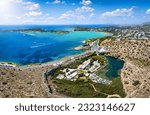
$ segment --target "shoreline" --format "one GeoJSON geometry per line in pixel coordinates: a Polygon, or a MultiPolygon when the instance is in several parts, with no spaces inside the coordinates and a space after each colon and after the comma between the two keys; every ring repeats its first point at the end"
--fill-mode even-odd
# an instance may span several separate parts
{"type": "Polygon", "coordinates": [[[16,63],[12,63],[11,61],[11,64],[9,64],[10,62],[0,62],[0,68],[5,68],[20,69],[26,69],[31,68],[42,67],[51,66],[55,67],[63,64],[69,63],[69,61],[76,60],[76,59],[86,55],[89,55],[93,52],[87,51],[80,54],[77,54],[69,56],[66,56],[56,60],[50,61],[43,63],[39,63],[24,65],[17,65],[16,63]]]}
{"type": "MultiPolygon", "coordinates": [[[[84,55],[84,53],[89,52],[90,52],[87,47],[83,46],[87,40],[83,40],[81,45],[71,48],[74,50],[84,50],[84,52],[79,54],[69,55],[71,56],[65,56],[61,58],[59,58],[55,60],[50,61],[42,63],[35,63],[31,64],[23,65],[13,62],[7,61],[9,62],[5,61],[0,61],[0,67],[5,68],[14,68],[12,69],[18,68],[36,66],[43,66],[44,65],[45,66],[51,64],[49,65],[53,64],[51,65],[55,64],[59,64],[60,63],[61,65],[61,61],[65,60],[67,58],[71,58],[69,57],[73,58],[79,55],[83,55],[82,54],[84,55]]],[[[103,37],[105,37],[114,35],[111,33],[105,32],[101,32],[99,33],[103,33],[107,35],[105,36],[103,37]]],[[[98,32],[100,31],[91,31],[94,32],[98,32]]],[[[88,40],[94,39],[95,38],[92,38],[88,40]]],[[[84,32],[88,32],[90,31],[86,31],[84,32]]],[[[75,30],[74,32],[76,32],[75,30]]]]}
{"type": "MultiPolygon", "coordinates": [[[[107,55],[124,61],[124,64],[120,74],[121,80],[122,85],[123,83],[123,89],[127,95],[125,96],[128,97],[150,97],[150,93],[149,88],[150,90],[150,85],[146,85],[149,84],[150,84],[149,78],[150,72],[149,63],[146,63],[150,61],[149,57],[149,53],[150,54],[148,49],[150,45],[150,42],[146,41],[130,40],[125,40],[123,39],[119,40],[115,39],[117,40],[104,42],[102,46],[110,51],[107,55]],[[144,65],[145,63],[149,66],[148,67],[144,65]],[[135,60],[139,60],[141,62],[140,63],[137,61],[135,60]]],[[[46,89],[49,84],[45,84],[44,78],[43,75],[46,72],[50,69],[56,67],[58,67],[65,64],[66,65],[69,63],[76,61],[79,58],[87,55],[91,53],[89,49],[87,52],[84,52],[80,54],[77,54],[63,57],[59,59],[43,63],[32,64],[28,65],[23,65],[13,66],[10,68],[11,64],[9,65],[8,63],[8,66],[10,69],[10,71],[22,70],[29,74],[27,77],[35,77],[36,79],[42,76],[43,82],[42,80],[42,84],[46,85],[46,89]]],[[[0,62],[1,63],[7,66],[7,62],[0,62]]],[[[23,71],[19,71],[20,75],[22,76],[23,71]]],[[[111,34],[112,36],[114,35],[112,34],[111,34]]],[[[105,33],[107,32],[102,32],[105,33]]],[[[1,69],[1,65],[0,67],[1,69]]]]}
{"type": "Polygon", "coordinates": [[[0,62],[0,67],[4,66],[5,67],[13,67],[11,68],[16,67],[19,65],[17,63],[11,62],[4,61],[0,62]]]}
{"type": "MultiPolygon", "coordinates": [[[[0,67],[5,67],[3,68],[7,67],[5,68],[9,67],[10,68],[23,67],[27,66],[27,67],[31,66],[44,65],[51,63],[57,63],[57,60],[59,63],[59,61],[64,59],[68,57],[69,59],[69,57],[73,57],[77,55],[81,55],[79,54],[72,54],[74,55],[67,56],[61,57],[63,58],[58,58],[58,59],[42,63],[33,63],[25,65],[21,65],[21,64],[9,61],[0,61],[0,67]]],[[[87,47],[83,46],[87,40],[83,40],[81,45],[71,48],[74,50],[83,50],[84,52],[80,54],[84,54],[86,52],[90,52],[87,47]]],[[[112,36],[113,34],[112,33],[97,31],[83,31],[86,32],[96,32],[103,33],[106,35],[102,37],[99,38],[107,37],[108,36],[112,36]]],[[[19,31],[17,30],[13,31],[12,29],[12,32],[19,31]]],[[[76,32],[82,32],[80,31],[73,31],[76,32]]],[[[89,38],[91,39],[87,39],[90,40],[95,38],[89,38]]],[[[10,31],[9,29],[8,31],[10,31]]]]}
{"type": "MultiPolygon", "coordinates": [[[[10,68],[4,65],[8,62],[3,62],[4,64],[3,66],[10,69],[19,70],[24,71],[24,70],[30,73],[34,73],[36,71],[34,70],[39,71],[38,76],[41,74],[42,74],[42,78],[43,78],[42,84],[46,85],[46,89],[49,91],[47,88],[50,88],[47,86],[51,85],[49,83],[45,83],[45,79],[46,80],[43,76],[43,74],[44,74],[48,71],[50,70],[48,69],[56,68],[60,66],[67,65],[79,59],[80,58],[84,58],[84,56],[90,55],[94,52],[89,50],[88,50],[80,54],[78,54],[67,56],[61,58],[56,60],[50,61],[43,63],[39,63],[24,65],[19,65],[17,66],[16,64],[12,63],[11,68],[10,68]]],[[[84,48],[83,44],[79,46],[77,47],[79,48],[84,48]]],[[[36,75],[38,73],[35,73],[35,77],[36,75]]],[[[82,42],[84,42],[83,40],[82,42]]]]}
{"type": "MultiPolygon", "coordinates": [[[[92,52],[93,54],[93,52],[89,50],[80,54],[73,55],[64,57],[60,59],[44,63],[39,64],[27,65],[18,66],[14,66],[10,69],[14,70],[13,69],[17,70],[21,70],[25,71],[24,70],[28,72],[36,74],[35,75],[35,77],[38,73],[38,77],[40,75],[42,75],[43,80],[42,83],[45,87],[45,85],[48,86],[51,84],[47,83],[49,84],[45,84],[45,78],[43,76],[44,72],[45,73],[51,69],[56,67],[56,68],[62,65],[62,66],[64,65],[68,65],[68,64],[77,60],[80,58],[84,58],[84,56],[91,55],[92,52]],[[33,72],[38,71],[40,72],[36,73],[33,72]]],[[[47,88],[49,87],[46,87],[46,90],[48,90],[47,88]]],[[[55,96],[55,93],[54,94],[55,96]]]]}
{"type": "MultiPolygon", "coordinates": [[[[9,68],[15,68],[26,67],[37,66],[42,65],[46,65],[52,63],[57,63],[57,60],[59,63],[59,61],[64,59],[68,57],[69,59],[69,57],[73,57],[77,55],[81,55],[79,54],[72,54],[74,55],[67,56],[61,57],[63,58],[58,58],[58,59],[42,63],[33,63],[25,65],[23,65],[18,63],[7,61],[9,62],[5,61],[0,61],[0,67],[9,68]]],[[[71,48],[74,50],[83,50],[84,52],[80,54],[84,54],[84,53],[89,51],[87,47],[83,46],[87,40],[83,40],[81,45],[71,48]]],[[[32,31],[34,30],[38,32],[44,32],[47,30],[38,29],[38,28],[36,29],[26,29],[10,30],[4,30],[5,33],[5,31],[18,32],[16,31],[23,32],[27,32],[32,30],[32,31]]],[[[94,30],[96,31],[82,31],[85,32],[96,32],[103,33],[104,35],[103,37],[99,37],[101,38],[109,36],[112,36],[113,34],[108,32],[98,31],[94,30]]],[[[81,31],[69,31],[72,32],[83,32],[81,31]]],[[[59,31],[61,32],[61,30],[59,30],[55,32],[60,32],[59,31]]],[[[89,38],[91,39],[87,39],[90,40],[95,38],[89,38]]],[[[53,32],[54,32],[56,31],[52,31],[53,32]]],[[[50,31],[51,33],[51,29],[50,31]]]]}

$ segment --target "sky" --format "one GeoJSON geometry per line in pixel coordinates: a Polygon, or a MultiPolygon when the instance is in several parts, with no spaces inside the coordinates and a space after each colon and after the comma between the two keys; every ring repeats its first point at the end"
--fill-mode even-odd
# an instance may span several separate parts
{"type": "Polygon", "coordinates": [[[0,25],[55,25],[84,24],[137,24],[146,22],[150,22],[150,0],[0,0],[0,25]]]}

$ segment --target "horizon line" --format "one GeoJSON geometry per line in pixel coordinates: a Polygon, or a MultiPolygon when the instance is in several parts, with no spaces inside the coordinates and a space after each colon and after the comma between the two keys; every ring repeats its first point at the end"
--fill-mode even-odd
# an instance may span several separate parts
{"type": "Polygon", "coordinates": [[[144,23],[132,24],[0,24],[0,26],[70,26],[83,25],[138,25],[148,23],[150,22],[142,22],[144,23]]]}

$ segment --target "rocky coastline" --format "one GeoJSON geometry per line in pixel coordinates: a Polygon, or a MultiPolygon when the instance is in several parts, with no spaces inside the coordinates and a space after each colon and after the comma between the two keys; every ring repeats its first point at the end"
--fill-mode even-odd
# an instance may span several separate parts
{"type": "MultiPolygon", "coordinates": [[[[146,39],[125,39],[121,39],[117,37],[113,36],[116,39],[104,39],[97,44],[100,44],[100,48],[103,49],[103,52],[101,51],[96,48],[100,53],[104,53],[106,55],[115,57],[120,59],[124,61],[124,66],[121,71],[121,79],[123,86],[125,92],[128,98],[150,98],[150,42],[149,37],[149,33],[146,33],[146,39]]],[[[51,84],[50,80],[48,79],[46,74],[44,73],[50,72],[48,71],[52,69],[64,65],[66,65],[79,59],[83,57],[91,54],[91,51],[90,51],[85,52],[85,53],[73,56],[65,57],[59,60],[42,64],[29,65],[25,66],[18,66],[14,64],[1,62],[0,65],[0,97],[3,98],[11,98],[9,97],[18,98],[26,98],[24,97],[31,98],[46,98],[67,97],[64,95],[60,94],[54,90],[54,94],[50,92],[51,84]]],[[[108,29],[99,29],[95,30],[87,29],[87,31],[101,31],[113,33],[113,35],[118,35],[118,31],[124,32],[119,27],[117,32],[115,34],[113,28],[112,29],[106,28],[108,29]]],[[[80,46],[74,49],[78,50],[88,50],[87,46],[80,46]]],[[[74,31],[85,31],[85,29],[79,28],[74,31]]],[[[136,29],[136,27],[127,27],[131,29],[136,29]]],[[[33,30],[22,30],[25,32],[31,31],[33,30]]],[[[35,30],[37,31],[41,31],[45,32],[46,31],[40,30],[35,30]]],[[[16,30],[19,31],[23,31],[21,30],[16,30]]],[[[147,31],[147,27],[143,27],[146,28],[147,31]]]]}

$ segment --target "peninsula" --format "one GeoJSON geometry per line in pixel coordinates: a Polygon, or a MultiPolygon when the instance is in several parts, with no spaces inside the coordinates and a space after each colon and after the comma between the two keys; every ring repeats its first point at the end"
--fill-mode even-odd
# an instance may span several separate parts
{"type": "MultiPolygon", "coordinates": [[[[0,97],[58,97],[103,97],[107,98],[116,97],[126,97],[137,98],[150,97],[150,49],[150,24],[141,24],[143,25],[127,26],[112,26],[104,28],[89,28],[75,27],[74,31],[91,31],[111,33],[111,36],[100,38],[94,38],[89,40],[85,40],[83,45],[75,50],[79,50],[83,49],[85,53],[65,57],[55,61],[45,63],[28,65],[23,66],[19,66],[9,63],[4,62],[0,63],[0,97]],[[122,66],[117,69],[116,76],[112,77],[108,77],[108,71],[112,71],[109,67],[109,58],[112,58],[114,60],[118,60],[123,61],[122,66]]],[[[11,30],[12,33],[17,31],[22,32],[34,31],[38,32],[48,32],[40,29],[30,29],[28,30],[11,30]]],[[[66,32],[66,31],[57,32],[59,33],[66,32]]]]}

